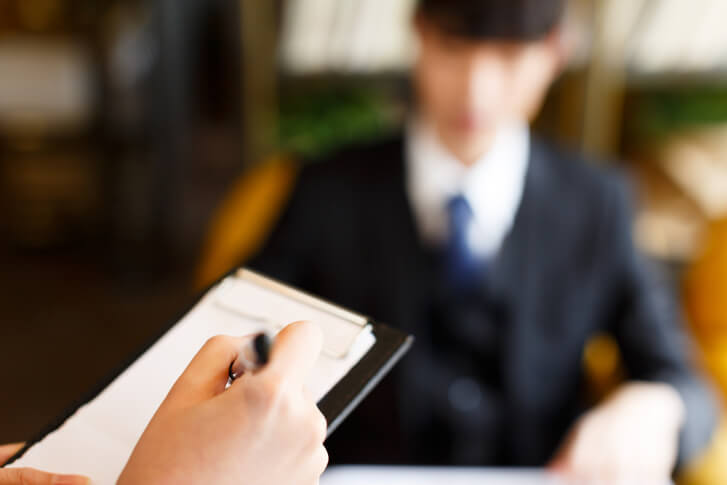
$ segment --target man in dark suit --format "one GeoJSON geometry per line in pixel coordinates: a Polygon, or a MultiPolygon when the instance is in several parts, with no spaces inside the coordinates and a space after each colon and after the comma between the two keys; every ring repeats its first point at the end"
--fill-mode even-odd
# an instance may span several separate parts
{"type": "Polygon", "coordinates": [[[326,161],[309,165],[302,173],[286,212],[252,267],[415,334],[418,341],[393,378],[373,394],[328,443],[333,462],[354,462],[537,466],[550,465],[579,478],[658,480],[668,477],[676,463],[693,458],[710,440],[716,413],[711,393],[690,367],[687,344],[676,307],[632,244],[630,207],[626,191],[618,176],[533,136],[527,128],[564,61],[560,30],[563,0],[421,0],[414,20],[421,50],[413,73],[419,103],[404,134],[373,145],[348,149],[326,161]],[[604,403],[588,411],[584,404],[582,358],[588,339],[605,332],[618,341],[629,380],[604,403]]]}

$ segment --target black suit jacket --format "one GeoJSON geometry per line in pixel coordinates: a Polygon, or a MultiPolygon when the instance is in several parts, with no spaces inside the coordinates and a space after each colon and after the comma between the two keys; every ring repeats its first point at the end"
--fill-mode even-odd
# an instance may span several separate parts
{"type": "Polygon", "coordinates": [[[474,304],[478,309],[459,318],[457,304],[437,308],[433,303],[441,297],[436,252],[421,243],[405,190],[405,145],[402,136],[369,146],[353,148],[304,169],[288,207],[264,249],[249,266],[414,334],[418,339],[409,356],[327,443],[333,462],[418,463],[537,466],[545,464],[584,407],[582,364],[583,347],[592,336],[606,332],[616,337],[631,379],[668,382],[678,389],[687,405],[688,416],[681,440],[681,458],[689,458],[709,441],[715,422],[715,408],[710,392],[688,365],[688,345],[673,301],[632,245],[630,202],[623,184],[617,176],[534,138],[523,198],[512,230],[488,270],[486,290],[474,304]]]}

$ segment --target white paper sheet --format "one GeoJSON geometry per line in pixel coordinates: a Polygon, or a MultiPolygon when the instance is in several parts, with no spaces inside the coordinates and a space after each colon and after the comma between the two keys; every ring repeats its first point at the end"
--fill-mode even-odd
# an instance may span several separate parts
{"type": "Polygon", "coordinates": [[[147,424],[175,381],[207,339],[219,334],[241,336],[267,329],[270,322],[290,322],[294,320],[321,321],[324,335],[324,347],[338,351],[348,345],[344,358],[335,358],[323,352],[307,385],[312,396],[319,400],[362,358],[375,343],[375,336],[359,317],[358,324],[352,324],[346,312],[332,315],[330,306],[318,305],[309,296],[296,301],[294,292],[276,292],[257,284],[261,281],[254,274],[249,278],[230,278],[211,291],[179,322],[93,400],[81,408],[58,429],[33,446],[13,467],[29,467],[61,473],[74,473],[89,476],[96,485],[114,484],[147,424]],[[239,303],[253,318],[248,318],[228,307],[239,303]]]}
{"type": "MultiPolygon", "coordinates": [[[[475,468],[436,467],[343,466],[330,468],[321,479],[320,485],[368,485],[372,484],[393,485],[551,485],[581,485],[567,482],[542,470],[532,469],[515,469],[511,470],[499,469],[475,468]]],[[[632,485],[671,485],[666,483],[656,484],[647,484],[639,482],[632,485]]]]}

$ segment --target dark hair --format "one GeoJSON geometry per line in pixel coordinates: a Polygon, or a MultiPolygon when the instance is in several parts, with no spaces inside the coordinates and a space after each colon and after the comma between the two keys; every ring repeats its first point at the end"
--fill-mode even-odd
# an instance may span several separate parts
{"type": "Polygon", "coordinates": [[[480,40],[496,40],[527,41],[541,39],[551,32],[560,22],[564,14],[566,0],[419,0],[419,13],[447,32],[459,36],[480,40]]]}

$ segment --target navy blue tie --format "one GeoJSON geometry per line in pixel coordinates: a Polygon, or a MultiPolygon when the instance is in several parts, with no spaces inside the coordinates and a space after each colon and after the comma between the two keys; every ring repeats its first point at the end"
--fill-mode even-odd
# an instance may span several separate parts
{"type": "Polygon", "coordinates": [[[486,261],[474,252],[471,246],[469,236],[474,220],[474,215],[471,207],[465,196],[457,195],[448,202],[447,207],[449,218],[449,226],[448,239],[445,251],[445,267],[447,282],[454,290],[470,290],[475,289],[482,283],[486,266],[486,261]]]}

